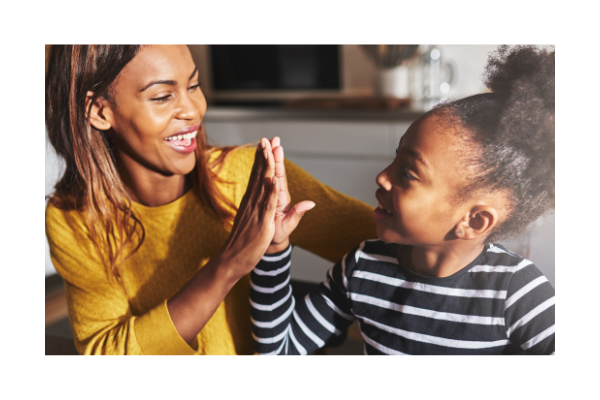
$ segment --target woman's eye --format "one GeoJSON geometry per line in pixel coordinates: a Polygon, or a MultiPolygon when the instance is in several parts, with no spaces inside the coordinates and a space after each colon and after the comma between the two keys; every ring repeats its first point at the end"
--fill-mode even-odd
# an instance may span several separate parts
{"type": "Polygon", "coordinates": [[[412,175],[409,171],[408,168],[404,168],[404,176],[406,179],[413,180],[417,180],[417,178],[412,175]]]}
{"type": "Polygon", "coordinates": [[[171,95],[167,95],[162,97],[157,98],[153,98],[151,99],[152,101],[161,102],[165,101],[171,97],[171,95]]]}
{"type": "Polygon", "coordinates": [[[201,83],[199,83],[197,84],[190,87],[189,86],[189,90],[193,90],[198,88],[201,87],[201,83]]]}

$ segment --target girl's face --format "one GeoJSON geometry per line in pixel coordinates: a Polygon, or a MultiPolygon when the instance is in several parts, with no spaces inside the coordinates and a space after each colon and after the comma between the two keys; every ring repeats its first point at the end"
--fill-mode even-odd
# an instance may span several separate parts
{"type": "Polygon", "coordinates": [[[444,125],[436,115],[414,121],[400,142],[395,160],[376,177],[379,188],[375,193],[380,205],[375,211],[378,235],[383,241],[420,246],[431,246],[442,245],[452,237],[457,223],[469,209],[454,204],[453,199],[457,189],[465,179],[465,171],[457,159],[457,136],[444,125]]]}
{"type": "Polygon", "coordinates": [[[110,123],[114,132],[113,140],[127,169],[131,172],[138,172],[140,168],[153,171],[165,176],[184,175],[192,171],[196,162],[194,151],[197,145],[196,136],[207,107],[206,101],[199,87],[198,72],[187,46],[145,46],[121,72],[115,83],[112,96],[113,100],[108,106],[110,123]]]}

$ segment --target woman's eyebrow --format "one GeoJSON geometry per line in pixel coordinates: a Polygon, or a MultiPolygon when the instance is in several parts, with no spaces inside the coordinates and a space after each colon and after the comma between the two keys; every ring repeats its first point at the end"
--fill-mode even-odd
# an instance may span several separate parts
{"type": "MultiPolygon", "coordinates": [[[[160,84],[164,84],[168,85],[175,86],[177,85],[177,81],[173,80],[160,80],[156,81],[153,81],[144,87],[139,91],[140,93],[146,90],[152,86],[160,84]]],[[[189,80],[191,80],[194,76],[198,70],[197,66],[191,75],[190,74],[189,80]]]]}

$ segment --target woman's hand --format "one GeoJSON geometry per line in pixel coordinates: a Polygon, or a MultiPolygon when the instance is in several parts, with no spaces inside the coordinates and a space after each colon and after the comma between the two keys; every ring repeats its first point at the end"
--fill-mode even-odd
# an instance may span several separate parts
{"type": "Polygon", "coordinates": [[[269,141],[263,137],[258,145],[253,166],[247,188],[236,215],[231,232],[226,242],[220,251],[218,257],[228,265],[234,279],[238,279],[247,274],[253,269],[272,242],[276,229],[275,218],[277,213],[278,197],[281,192],[281,179],[275,176],[276,165],[269,141]]]}
{"type": "Polygon", "coordinates": [[[288,188],[284,162],[284,154],[283,149],[280,144],[280,137],[275,137],[267,145],[268,149],[272,150],[275,164],[274,174],[280,182],[275,215],[275,233],[271,244],[265,253],[269,254],[284,250],[289,244],[289,237],[298,225],[304,213],[313,208],[316,204],[311,201],[301,201],[291,208],[291,199],[288,188]]]}
{"type": "Polygon", "coordinates": [[[172,321],[178,332],[185,341],[190,343],[203,328],[233,286],[254,268],[271,243],[276,230],[275,217],[278,198],[280,191],[280,179],[274,178],[275,170],[275,162],[268,139],[262,139],[256,150],[255,159],[247,189],[235,218],[232,230],[226,242],[216,255],[195,274],[182,289],[166,303],[172,321]]]}

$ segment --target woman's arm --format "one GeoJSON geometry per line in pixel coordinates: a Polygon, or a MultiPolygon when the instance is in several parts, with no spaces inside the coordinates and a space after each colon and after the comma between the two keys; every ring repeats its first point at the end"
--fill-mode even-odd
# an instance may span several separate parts
{"type": "Polygon", "coordinates": [[[306,354],[324,346],[332,336],[342,334],[355,319],[351,312],[346,294],[347,290],[344,277],[346,261],[351,255],[346,256],[329,270],[327,281],[318,285],[317,289],[306,296],[296,304],[290,283],[291,246],[281,252],[263,256],[257,266],[251,273],[251,287],[250,296],[253,336],[258,354],[306,354]]]}
{"type": "Polygon", "coordinates": [[[278,179],[273,179],[275,164],[268,140],[262,139],[257,148],[254,162],[247,189],[235,218],[231,233],[223,247],[203,268],[198,271],[182,289],[167,302],[168,310],[174,325],[181,337],[189,343],[195,338],[214,313],[227,294],[239,279],[248,274],[258,262],[271,242],[275,230],[274,219],[280,183],[278,179]]]}
{"type": "Polygon", "coordinates": [[[271,242],[274,230],[273,221],[278,192],[277,179],[271,179],[274,174],[274,161],[271,153],[258,147],[255,162],[244,198],[235,219],[234,225],[226,243],[214,257],[190,279],[188,283],[176,295],[142,315],[134,316],[129,304],[129,298],[123,287],[106,279],[102,262],[94,257],[85,234],[85,227],[74,228],[64,213],[52,208],[47,212],[46,227],[53,260],[59,272],[65,278],[70,318],[78,351],[84,354],[191,354],[194,350],[188,345],[208,321],[233,285],[254,267],[271,242]]]}

